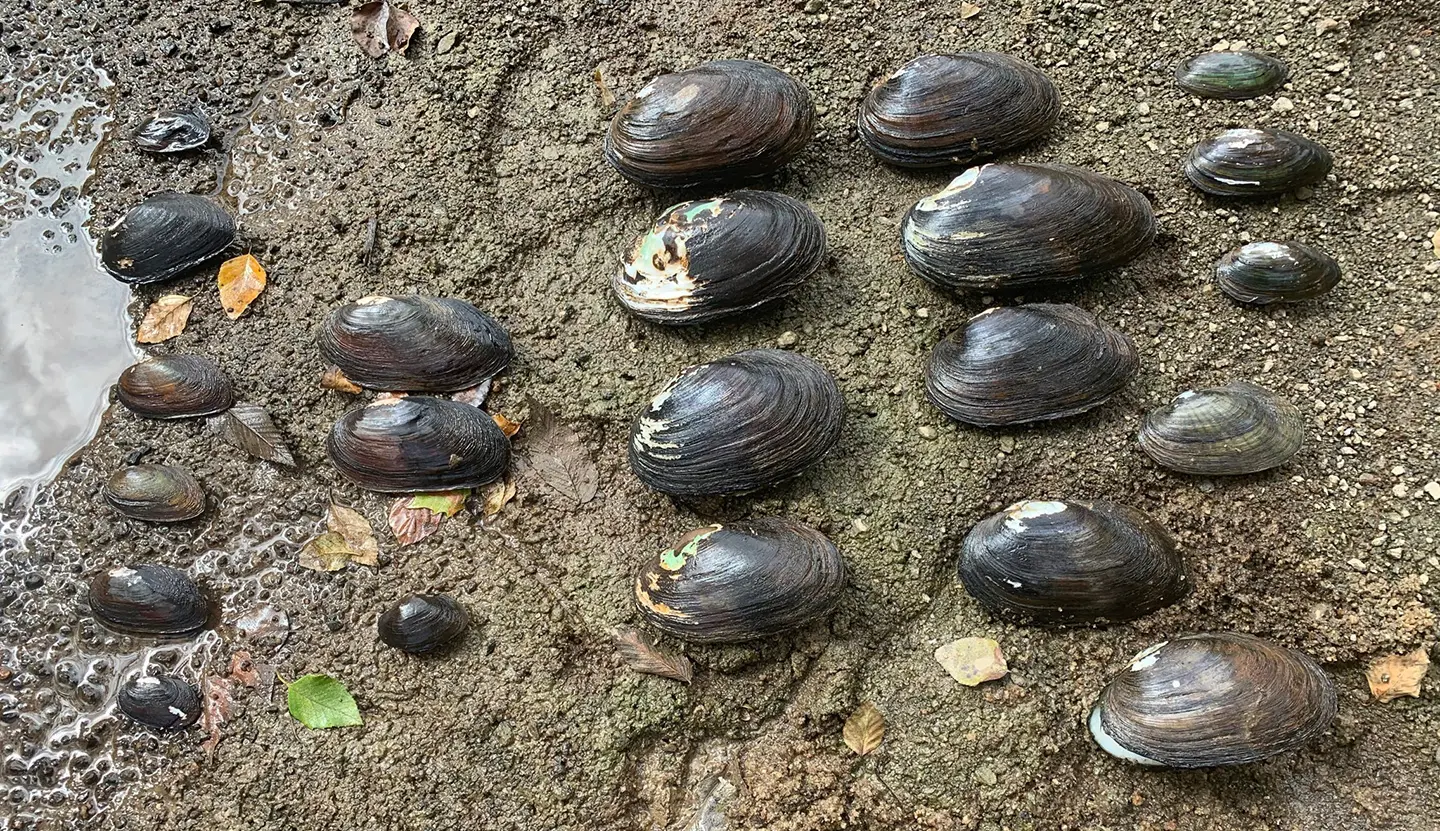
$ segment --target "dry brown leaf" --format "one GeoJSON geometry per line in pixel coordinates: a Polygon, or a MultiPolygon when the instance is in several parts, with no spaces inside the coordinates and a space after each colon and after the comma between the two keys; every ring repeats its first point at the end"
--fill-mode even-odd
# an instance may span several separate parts
{"type": "Polygon", "coordinates": [[[241,316],[264,289],[266,285],[266,271],[252,255],[245,254],[226,261],[220,267],[217,281],[222,305],[228,317],[233,320],[241,316]]]}
{"type": "Polygon", "coordinates": [[[462,510],[470,490],[458,490],[401,497],[392,503],[388,517],[389,524],[398,541],[403,545],[410,545],[435,533],[446,518],[462,510]]]}
{"type": "Polygon", "coordinates": [[[260,682],[260,673],[249,652],[243,651],[238,651],[232,655],[227,677],[247,687],[256,687],[260,682]]]}
{"type": "Polygon", "coordinates": [[[598,469],[577,432],[559,421],[550,409],[533,398],[528,398],[530,414],[526,424],[525,461],[549,485],[560,493],[581,504],[591,501],[598,492],[598,469]]]}
{"type": "Polygon", "coordinates": [[[266,411],[260,406],[245,402],[234,404],[231,409],[207,420],[209,429],[248,454],[260,459],[291,467],[295,467],[295,461],[287,447],[283,436],[266,411]]]}
{"type": "Polygon", "coordinates": [[[362,50],[372,58],[379,58],[391,51],[403,53],[408,46],[412,36],[419,26],[419,21],[406,10],[393,6],[384,0],[362,3],[352,14],[351,27],[353,37],[362,50]]]}
{"type": "Polygon", "coordinates": [[[684,655],[672,654],[658,649],[643,638],[635,629],[622,629],[616,631],[614,635],[617,651],[628,667],[637,672],[661,676],[684,683],[689,684],[693,677],[693,668],[691,662],[684,655]]]}
{"type": "Polygon", "coordinates": [[[364,390],[353,382],[336,366],[331,365],[324,373],[320,382],[321,388],[353,394],[359,394],[364,390]]]}
{"type": "Polygon", "coordinates": [[[511,420],[502,414],[496,413],[491,416],[495,422],[500,428],[507,438],[512,438],[521,430],[521,423],[511,420]]]}
{"type": "Polygon", "coordinates": [[[327,527],[329,531],[339,534],[344,540],[350,552],[350,561],[372,567],[378,566],[378,545],[370,523],[354,509],[331,503],[327,519],[327,527]]]}
{"type": "Polygon", "coordinates": [[[859,756],[865,756],[877,750],[884,739],[885,725],[883,716],[874,704],[868,701],[861,704],[844,723],[843,737],[847,746],[859,756]]]}
{"type": "Polygon", "coordinates": [[[499,514],[508,503],[516,496],[517,490],[514,478],[507,475],[503,481],[496,482],[481,488],[480,493],[483,502],[482,516],[488,518],[499,514]]]}
{"type": "Polygon", "coordinates": [[[1422,682],[1428,670],[1429,660],[1427,649],[1423,647],[1404,655],[1384,656],[1371,661],[1366,670],[1366,676],[1372,695],[1382,704],[1404,696],[1420,698],[1422,682]]]}
{"type": "Polygon", "coordinates": [[[218,676],[207,676],[202,683],[203,708],[200,724],[202,730],[209,736],[201,745],[208,757],[213,757],[221,737],[221,726],[230,719],[232,712],[232,682],[218,676]]]}
{"type": "Polygon", "coordinates": [[[967,637],[945,644],[935,650],[934,657],[956,681],[967,686],[976,686],[982,683],[1004,677],[1008,669],[1002,650],[997,642],[989,638],[967,637]]]}
{"type": "Polygon", "coordinates": [[[143,344],[161,343],[177,336],[184,331],[193,307],[193,299],[183,295],[173,294],[162,296],[150,305],[137,329],[137,342],[143,344]]]}
{"type": "Polygon", "coordinates": [[[300,550],[298,556],[298,564],[303,568],[318,571],[333,572],[344,568],[351,560],[352,553],[342,535],[334,532],[326,532],[307,542],[300,550]]]}
{"type": "Polygon", "coordinates": [[[980,14],[982,9],[979,5],[968,2],[962,2],[960,5],[960,15],[962,19],[970,19],[980,14]]]}
{"type": "Polygon", "coordinates": [[[601,98],[602,108],[607,110],[615,105],[616,99],[614,95],[605,83],[601,70],[597,67],[593,72],[593,78],[599,92],[601,98]]]}

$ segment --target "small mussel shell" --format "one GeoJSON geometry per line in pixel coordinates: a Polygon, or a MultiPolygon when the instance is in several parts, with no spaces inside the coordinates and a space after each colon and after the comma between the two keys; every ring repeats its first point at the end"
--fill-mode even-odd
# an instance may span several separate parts
{"type": "Polygon", "coordinates": [[[1268,55],[1249,51],[1231,52],[1212,52],[1200,53],[1184,62],[1176,69],[1176,82],[1184,90],[1199,97],[1237,100],[1253,98],[1272,92],[1281,87],[1288,78],[1288,69],[1282,61],[1268,55]]]}
{"type": "Polygon", "coordinates": [[[1236,475],[1260,472],[1281,465],[1297,452],[1303,443],[1304,421],[1298,406],[1262,387],[1237,380],[1219,388],[1183,392],[1170,403],[1150,411],[1139,431],[1139,442],[1143,450],[1162,466],[1183,473],[1203,475],[1236,475]]]}
{"type": "Polygon", "coordinates": [[[201,113],[190,111],[163,111],[148,119],[138,127],[134,134],[137,146],[146,151],[157,153],[170,153],[191,150],[206,144],[211,138],[210,125],[201,113]]]}
{"type": "Polygon", "coordinates": [[[409,295],[405,296],[370,296],[336,309],[319,329],[317,340],[322,354],[356,384],[378,390],[451,392],[477,386],[507,368],[514,352],[507,329],[472,305],[456,299],[409,295]]]}
{"type": "Polygon", "coordinates": [[[1155,220],[1147,199],[1131,188],[1096,173],[1063,165],[994,163],[966,170],[943,190],[918,201],[906,215],[901,229],[905,257],[915,274],[941,287],[956,291],[1012,290],[1035,284],[1069,281],[1116,268],[1132,261],[1148,249],[1155,235],[1155,220]]]}
{"type": "Polygon", "coordinates": [[[166,566],[143,564],[129,567],[118,567],[99,573],[92,579],[88,593],[88,602],[93,614],[105,626],[125,634],[157,636],[180,636],[191,635],[206,627],[210,617],[209,603],[195,582],[183,572],[166,566]]]}
{"type": "Polygon", "coordinates": [[[202,710],[201,696],[193,685],[170,676],[144,676],[132,680],[121,687],[117,696],[118,708],[129,718],[145,726],[158,731],[179,731],[197,722],[202,710]]]}
{"type": "Polygon", "coordinates": [[[235,241],[236,225],[230,215],[214,200],[200,196],[170,192],[153,195],[129,210],[117,223],[105,231],[100,241],[100,252],[103,265],[112,276],[125,283],[146,284],[167,280],[219,255],[235,241]]]}
{"type": "Polygon", "coordinates": [[[1249,635],[1225,633],[1191,635],[1155,645],[1142,652],[1106,686],[1089,716],[1090,733],[1107,753],[1139,764],[1186,768],[1200,768],[1250,763],[1299,748],[1324,732],[1338,712],[1336,689],[1324,671],[1308,656],[1249,635]]]}
{"type": "Polygon", "coordinates": [[[159,419],[170,419],[212,415],[229,409],[236,401],[230,380],[214,361],[197,355],[170,355],[149,358],[126,368],[119,377],[116,396],[126,408],[143,417],[159,419]]]}
{"type": "Polygon", "coordinates": [[[930,400],[951,419],[978,426],[998,426],[1061,418],[1081,413],[1101,405],[1125,386],[1138,369],[1138,356],[1131,341],[1122,333],[1097,321],[1093,315],[1075,306],[1060,304],[1032,304],[987,309],[935,346],[926,368],[926,392],[930,400]]]}
{"type": "Polygon", "coordinates": [[[121,469],[110,477],[103,490],[105,498],[117,511],[130,518],[154,522],[177,522],[191,519],[201,514],[205,507],[205,493],[196,479],[187,471],[178,467],[156,464],[138,464],[121,469]]]}
{"type": "Polygon", "coordinates": [[[791,478],[821,459],[839,440],[844,413],[843,399],[836,380],[822,367],[805,356],[779,350],[761,349],[744,351],[722,359],[684,369],[638,416],[632,425],[629,460],[637,476],[653,489],[677,495],[712,495],[750,491],[791,478]]]}
{"type": "Polygon", "coordinates": [[[803,203],[788,196],[762,191],[740,190],[716,199],[686,202],[670,207],[649,232],[637,238],[615,274],[611,284],[622,305],[641,318],[664,324],[695,324],[750,309],[793,292],[822,265],[825,254],[825,232],[821,220],[803,203]]]}
{"type": "Polygon", "coordinates": [[[331,461],[343,476],[365,489],[381,492],[416,493],[478,487],[503,477],[510,458],[510,442],[491,417],[478,408],[448,399],[420,396],[381,399],[346,414],[333,427],[326,442],[331,461]]]}
{"type": "Polygon", "coordinates": [[[464,635],[469,623],[469,615],[458,602],[443,594],[418,594],[407,597],[381,615],[377,623],[379,640],[390,646],[409,653],[422,654],[436,651],[454,642],[464,635]]]}
{"type": "Polygon", "coordinates": [[[1173,539],[1160,525],[1135,508],[1102,501],[1030,501],[1018,503],[978,523],[965,538],[957,573],[967,592],[994,614],[1016,620],[1047,624],[1114,622],[1136,619],[1178,601],[1190,591],[1187,570],[1173,539]]]}
{"type": "Polygon", "coordinates": [[[643,563],[635,577],[635,599],[640,612],[653,627],[686,641],[702,643],[739,642],[772,636],[794,629],[829,612],[838,603],[847,577],[844,562],[834,544],[820,532],[797,522],[775,518],[706,526],[686,534],[674,546],[643,563]]]}
{"type": "Polygon", "coordinates": [[[789,163],[813,137],[815,110],[807,92],[795,79],[769,64],[748,60],[719,60],[653,79],[615,114],[604,140],[604,156],[625,178],[644,185],[673,188],[723,180],[742,179],[771,174],[789,163]]]}
{"type": "Polygon", "coordinates": [[[913,59],[872,90],[861,104],[858,119],[858,134],[869,150],[882,160],[899,166],[920,168],[962,164],[1024,146],[1043,136],[1054,124],[1060,112],[1060,99],[1049,78],[1032,64],[1001,53],[967,52],[958,54],[928,54],[913,59]]]}
{"type": "Polygon", "coordinates": [[[1290,302],[1314,298],[1329,292],[1341,279],[1340,265],[1332,258],[1315,247],[1294,241],[1274,242],[1263,241],[1248,243],[1227,253],[1216,265],[1216,281],[1221,290],[1238,302],[1262,305],[1290,302]]]}
{"type": "Polygon", "coordinates": [[[1185,175],[1195,187],[1207,193],[1222,196],[1277,196],[1323,180],[1332,168],[1332,155],[1323,146],[1303,136],[1283,130],[1245,128],[1227,130],[1215,137],[1201,142],[1193,148],[1184,166],[1185,175]]]}

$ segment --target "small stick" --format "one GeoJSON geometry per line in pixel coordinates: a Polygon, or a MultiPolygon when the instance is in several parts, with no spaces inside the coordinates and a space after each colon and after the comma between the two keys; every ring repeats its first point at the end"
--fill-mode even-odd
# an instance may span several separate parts
{"type": "Polygon", "coordinates": [[[362,263],[368,268],[373,266],[373,257],[376,246],[378,227],[378,218],[373,216],[369,219],[362,256],[362,263]]]}

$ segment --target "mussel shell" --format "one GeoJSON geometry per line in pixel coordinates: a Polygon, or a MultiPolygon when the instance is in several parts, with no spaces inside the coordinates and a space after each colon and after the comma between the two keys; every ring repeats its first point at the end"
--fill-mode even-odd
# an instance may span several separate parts
{"type": "Polygon", "coordinates": [[[100,252],[103,265],[112,276],[125,283],[146,284],[167,280],[219,255],[235,241],[236,225],[230,215],[214,200],[200,196],[166,191],[150,197],[132,208],[114,225],[105,231],[100,241],[100,252]]]}
{"type": "Polygon", "coordinates": [[[1236,475],[1260,472],[1281,465],[1297,452],[1303,443],[1305,428],[1303,416],[1295,405],[1264,388],[1247,382],[1237,381],[1218,388],[1184,392],[1168,404],[1149,412],[1139,431],[1139,442],[1143,450],[1162,466],[1184,473],[1204,475],[1236,475]]]}
{"type": "Polygon", "coordinates": [[[1061,418],[1088,411],[1104,403],[1126,385],[1138,369],[1138,356],[1129,338],[1078,307],[1061,304],[1032,304],[987,309],[935,346],[926,368],[926,392],[930,400],[950,418],[972,425],[995,426],[1061,418]]]}
{"type": "Polygon", "coordinates": [[[113,568],[98,574],[92,579],[88,593],[88,602],[94,616],[107,627],[126,634],[157,636],[189,636],[206,627],[210,618],[210,605],[196,583],[183,572],[166,566],[142,564],[133,566],[113,568]]]}
{"type": "Polygon", "coordinates": [[[793,521],[773,517],[707,526],[684,535],[675,546],[644,562],[635,576],[635,599],[640,612],[653,627],[683,640],[702,643],[739,642],[772,636],[794,629],[831,611],[840,599],[846,579],[845,564],[834,544],[819,531],[793,521]]]}
{"type": "Polygon", "coordinates": [[[1253,98],[1272,92],[1281,87],[1288,78],[1288,67],[1281,61],[1268,55],[1247,51],[1212,52],[1200,53],[1184,62],[1176,69],[1176,82],[1184,90],[1199,97],[1237,100],[1253,98]]]}
{"type": "Polygon", "coordinates": [[[162,111],[144,122],[136,129],[134,136],[137,146],[146,151],[157,153],[181,152],[197,148],[207,143],[211,136],[210,125],[201,113],[190,111],[162,111]]]}
{"type": "Polygon", "coordinates": [[[1055,124],[1060,112],[1060,98],[1049,78],[1032,64],[1004,54],[980,52],[925,55],[913,59],[872,90],[860,105],[857,132],[870,151],[882,160],[899,166],[921,168],[963,164],[1025,146],[1044,135],[1055,124]]]}
{"type": "Polygon", "coordinates": [[[1135,508],[1103,501],[1031,501],[1020,502],[979,522],[966,536],[957,570],[966,591],[996,616],[1045,624],[1116,622],[1138,618],[1176,602],[1189,592],[1188,572],[1172,537],[1157,523],[1135,508]]]}
{"type": "Polygon", "coordinates": [[[452,400],[422,396],[384,398],[350,412],[337,421],[328,436],[327,447],[331,461],[343,476],[365,489],[381,492],[418,493],[477,487],[502,478],[511,458],[509,441],[490,416],[475,407],[452,400]]]}
{"type": "Polygon", "coordinates": [[[1336,261],[1315,247],[1294,241],[1278,242],[1261,241],[1248,243],[1227,253],[1216,265],[1216,281],[1221,290],[1238,302],[1262,305],[1310,299],[1325,294],[1338,284],[1341,277],[1340,266],[1336,261]]]}
{"type": "Polygon", "coordinates": [[[804,203],[782,194],[742,189],[715,199],[685,202],[668,208],[650,231],[636,239],[611,282],[619,301],[635,315],[660,324],[693,324],[748,310],[793,292],[822,265],[825,255],[825,232],[822,222],[804,203]]]}
{"type": "Polygon", "coordinates": [[[143,725],[158,731],[178,731],[195,724],[202,712],[201,696],[193,685],[170,676],[144,676],[132,680],[121,687],[117,696],[118,707],[126,716],[143,725]]]}
{"type": "Polygon", "coordinates": [[[1223,196],[1269,196],[1282,194],[1322,181],[1331,169],[1333,161],[1330,152],[1320,144],[1297,134],[1273,128],[1228,129],[1216,137],[1201,142],[1193,148],[1184,166],[1185,175],[1195,187],[1207,193],[1223,196]]]}
{"type": "Polygon", "coordinates": [[[625,178],[644,185],[673,188],[723,180],[737,180],[770,174],[786,165],[802,150],[814,134],[815,110],[807,92],[795,79],[769,64],[748,60],[719,60],[653,79],[615,114],[604,140],[604,156],[625,178]]]}
{"type": "Polygon", "coordinates": [[[1147,251],[1155,235],[1155,220],[1148,201],[1133,189],[1096,173],[1063,165],[994,163],[966,170],[945,189],[918,201],[907,214],[902,225],[902,242],[906,260],[917,275],[939,286],[956,291],[1012,290],[1032,285],[1073,280],[1122,266],[1147,251]]]}
{"type": "Polygon", "coordinates": [[[1106,752],[1132,762],[1181,768],[1201,768],[1254,762],[1298,748],[1323,733],[1337,713],[1337,695],[1332,681],[1310,657],[1249,635],[1226,633],[1192,635],[1157,644],[1142,652],[1102,692],[1088,719],[1091,734],[1106,752]]]}
{"type": "Polygon", "coordinates": [[[123,515],[136,519],[155,522],[177,522],[191,519],[201,514],[205,507],[205,492],[193,476],[182,468],[157,464],[140,464],[122,468],[110,477],[103,490],[106,500],[123,515]]]}
{"type": "Polygon", "coordinates": [[[409,295],[367,297],[334,310],[321,327],[316,338],[324,358],[339,367],[348,379],[361,386],[379,390],[451,392],[477,386],[505,369],[514,355],[510,337],[504,327],[469,303],[455,299],[409,295]]]}
{"type": "Polygon", "coordinates": [[[676,495],[712,495],[749,491],[792,478],[820,459],[839,441],[844,413],[843,399],[835,379],[820,365],[801,355],[778,350],[762,349],[744,351],[716,361],[684,369],[640,412],[632,426],[628,458],[637,476],[651,488],[676,495]]]}
{"type": "Polygon", "coordinates": [[[170,419],[212,415],[229,409],[236,402],[230,380],[214,361],[198,355],[167,355],[147,358],[125,369],[118,378],[117,398],[126,408],[143,417],[159,419],[170,419]]]}
{"type": "Polygon", "coordinates": [[[416,594],[407,597],[381,615],[377,623],[379,640],[390,646],[409,653],[422,654],[437,651],[454,642],[464,635],[469,623],[469,615],[458,602],[443,594],[416,594]]]}

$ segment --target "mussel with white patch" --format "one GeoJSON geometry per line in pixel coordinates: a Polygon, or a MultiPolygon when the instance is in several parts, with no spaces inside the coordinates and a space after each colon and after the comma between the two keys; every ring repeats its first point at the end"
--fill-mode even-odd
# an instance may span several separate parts
{"type": "Polygon", "coordinates": [[[135,284],[148,284],[176,277],[224,252],[236,239],[236,224],[227,211],[211,198],[165,191],[150,197],[132,208],[102,235],[100,242],[101,260],[107,271],[119,281],[135,284]]]}
{"type": "Polygon", "coordinates": [[[120,711],[133,720],[149,728],[163,732],[183,730],[196,722],[202,711],[201,697],[193,685],[169,676],[144,676],[132,680],[120,688],[117,697],[117,703],[120,711]]]}
{"type": "Polygon", "coordinates": [[[320,328],[316,339],[323,355],[357,385],[384,391],[452,392],[477,386],[507,368],[514,352],[507,329],[472,305],[458,299],[410,295],[394,296],[370,296],[335,309],[320,328]]]}
{"type": "Polygon", "coordinates": [[[327,439],[327,450],[332,463],[345,478],[370,491],[402,493],[429,492],[477,487],[502,478],[510,460],[510,442],[491,417],[476,407],[447,399],[424,396],[383,397],[367,406],[350,411],[334,424],[327,439]]]}
{"type": "Polygon", "coordinates": [[[137,146],[144,150],[155,153],[175,153],[195,149],[209,142],[211,135],[210,125],[200,112],[192,110],[161,111],[147,120],[136,129],[134,136],[137,146]]]}
{"type": "Polygon", "coordinates": [[[439,651],[457,642],[465,633],[469,624],[469,614],[458,602],[444,594],[417,594],[408,596],[383,613],[377,621],[377,632],[380,640],[390,646],[412,654],[424,654],[439,651]]]}
{"type": "Polygon", "coordinates": [[[1228,252],[1216,265],[1216,282],[1223,292],[1239,302],[1260,305],[1292,302],[1315,298],[1328,292],[1341,280],[1341,268],[1335,260],[1315,247],[1294,241],[1280,242],[1261,241],[1248,243],[1228,252]]]}
{"type": "Polygon", "coordinates": [[[1221,196],[1275,196],[1320,182],[1330,172],[1333,162],[1330,152],[1317,142],[1297,134],[1274,128],[1229,129],[1212,138],[1200,142],[1192,150],[1184,165],[1184,174],[1195,187],[1209,194],[1221,196]]]}
{"type": "Polygon", "coordinates": [[[171,567],[149,564],[113,568],[99,573],[91,581],[88,593],[88,603],[96,619],[109,628],[126,634],[148,636],[190,636],[206,627],[211,617],[210,604],[195,582],[183,572],[171,567]]]}
{"type": "Polygon", "coordinates": [[[1283,464],[1300,449],[1304,436],[1304,419],[1298,407],[1265,388],[1237,380],[1222,387],[1184,392],[1168,404],[1151,411],[1141,425],[1138,436],[1141,448],[1162,466],[1184,473],[1203,475],[1237,475],[1261,472],[1283,464]]]}

